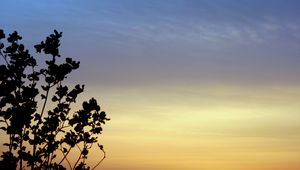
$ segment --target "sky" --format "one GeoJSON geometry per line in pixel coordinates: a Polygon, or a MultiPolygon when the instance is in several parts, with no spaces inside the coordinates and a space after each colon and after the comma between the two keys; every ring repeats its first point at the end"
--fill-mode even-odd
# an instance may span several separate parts
{"type": "MultiPolygon", "coordinates": [[[[300,90],[300,1],[294,0],[156,0],[50,0],[14,0],[1,0],[0,26],[7,34],[16,30],[23,36],[23,41],[33,53],[32,46],[40,42],[55,29],[64,33],[61,45],[61,55],[82,61],[80,68],[69,77],[67,84],[82,83],[86,85],[85,94],[80,97],[83,101],[95,96],[111,119],[104,127],[104,131],[100,138],[108,156],[98,169],[113,170],[221,170],[300,170],[300,108],[299,104],[300,90]]],[[[89,163],[94,164],[99,153],[93,152],[89,163]]]]}

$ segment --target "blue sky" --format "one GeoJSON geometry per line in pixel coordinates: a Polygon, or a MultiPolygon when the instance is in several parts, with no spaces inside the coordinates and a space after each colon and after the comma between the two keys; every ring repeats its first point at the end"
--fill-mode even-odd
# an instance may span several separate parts
{"type": "Polygon", "coordinates": [[[233,67],[238,67],[247,63],[259,69],[270,64],[270,68],[278,69],[278,64],[288,69],[294,69],[294,63],[298,61],[300,37],[299,30],[300,24],[298,20],[299,12],[299,2],[294,0],[250,1],[219,0],[215,1],[176,0],[154,1],[147,0],[143,1],[132,0],[122,1],[115,0],[111,1],[106,0],[102,1],[52,1],[31,1],[2,1],[3,6],[8,7],[1,9],[2,25],[7,31],[18,30],[25,36],[34,37],[32,41],[38,41],[53,29],[57,29],[65,32],[64,39],[68,45],[66,51],[74,47],[83,49],[78,52],[78,56],[84,55],[90,60],[104,61],[109,64],[120,64],[115,67],[121,67],[124,62],[132,63],[131,68],[142,66],[151,65],[146,71],[150,71],[155,65],[167,72],[178,72],[178,67],[190,67],[183,71],[203,71],[197,66],[202,64],[222,69],[226,62],[233,67]]]}
{"type": "MultiPolygon", "coordinates": [[[[299,2],[294,0],[252,1],[217,0],[213,1],[184,0],[144,1],[130,0],[124,1],[112,0],[105,0],[101,1],[34,1],[3,1],[4,6],[11,6],[1,10],[2,24],[7,31],[18,30],[25,36],[32,37],[33,44],[55,29],[63,31],[65,44],[64,49],[70,53],[75,49],[82,48],[70,55],[85,56],[87,64],[98,68],[101,72],[106,70],[107,77],[117,77],[113,80],[104,77],[105,82],[114,81],[123,84],[127,80],[122,80],[123,74],[133,75],[132,80],[134,84],[139,83],[136,77],[143,78],[142,82],[148,82],[142,77],[148,77],[150,81],[165,79],[164,76],[174,79],[179,76],[183,77],[190,76],[192,80],[200,78],[206,82],[212,79],[230,79],[232,74],[244,74],[235,76],[242,78],[255,79],[251,75],[261,74],[274,79],[271,74],[284,74],[285,78],[280,81],[293,81],[290,75],[299,70],[298,63],[300,32],[299,34],[300,24],[298,20],[299,12],[299,2]],[[104,66],[99,67],[98,63],[104,62],[104,66]],[[211,75],[205,75],[207,71],[211,75]],[[199,78],[198,74],[204,74],[199,78]],[[162,77],[157,77],[160,73],[162,77]]],[[[262,81],[266,78],[262,77],[262,81]]]]}

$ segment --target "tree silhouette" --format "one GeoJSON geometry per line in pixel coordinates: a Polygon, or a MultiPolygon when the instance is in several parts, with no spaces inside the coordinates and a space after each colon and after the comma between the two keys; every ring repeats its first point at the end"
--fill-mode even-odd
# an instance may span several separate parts
{"type": "Polygon", "coordinates": [[[34,170],[65,169],[63,162],[68,165],[70,169],[83,170],[96,168],[106,156],[102,146],[98,142],[97,136],[102,132],[102,124],[109,120],[106,116],[105,112],[101,110],[96,100],[92,98],[88,101],[82,102],[82,109],[75,112],[71,110],[71,105],[75,103],[78,95],[84,91],[84,85],[77,84],[72,89],[62,83],[72,71],[79,68],[80,62],[75,61],[71,58],[67,58],[63,61],[59,52],[60,40],[62,33],[55,30],[53,34],[49,35],[46,40],[34,46],[41,59],[45,58],[45,63],[43,68],[39,67],[35,58],[25,49],[24,45],[19,42],[22,38],[16,31],[8,35],[6,43],[2,42],[5,38],[4,30],[0,29],[0,53],[4,61],[0,66],[0,128],[6,133],[7,139],[1,148],[2,152],[0,163],[0,169],[8,169],[29,169],[34,170]],[[85,163],[89,152],[93,144],[97,144],[103,156],[95,166],[91,168],[85,163]],[[72,166],[68,159],[68,155],[74,148],[79,150],[78,158],[72,166]]]}

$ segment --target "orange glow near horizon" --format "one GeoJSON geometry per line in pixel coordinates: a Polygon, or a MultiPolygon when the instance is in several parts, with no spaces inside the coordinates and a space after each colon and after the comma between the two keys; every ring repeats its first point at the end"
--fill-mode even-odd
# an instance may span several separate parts
{"type": "Polygon", "coordinates": [[[191,87],[181,90],[185,88],[170,88],[166,87],[123,89],[106,90],[91,88],[91,91],[102,91],[98,98],[103,99],[102,105],[112,119],[104,128],[104,133],[101,140],[105,147],[108,157],[99,168],[108,170],[127,169],[159,170],[168,169],[177,170],[181,169],[194,170],[239,170],[243,169],[260,170],[298,170],[300,166],[299,160],[300,148],[298,144],[300,140],[299,131],[299,109],[296,98],[300,98],[299,87],[293,87],[240,87],[222,85],[224,86],[191,87]]]}

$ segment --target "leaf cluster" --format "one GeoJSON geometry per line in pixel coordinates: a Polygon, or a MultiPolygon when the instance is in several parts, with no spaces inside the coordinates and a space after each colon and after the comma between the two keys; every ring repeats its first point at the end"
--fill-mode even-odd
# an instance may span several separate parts
{"type": "Polygon", "coordinates": [[[82,109],[72,112],[70,107],[76,102],[77,96],[84,91],[84,85],[78,84],[71,88],[63,84],[64,81],[71,72],[79,68],[80,62],[75,61],[71,58],[66,58],[62,60],[59,50],[62,33],[55,30],[45,40],[34,46],[36,53],[44,55],[45,67],[41,68],[38,66],[36,58],[34,58],[20,41],[22,38],[16,31],[6,37],[7,48],[3,42],[6,36],[0,28],[0,54],[3,59],[4,63],[0,65],[0,128],[8,135],[8,141],[3,144],[7,150],[2,153],[0,163],[0,169],[23,169],[29,166],[32,170],[47,169],[66,169],[62,163],[67,162],[70,169],[82,170],[91,168],[85,163],[90,149],[95,142],[104,154],[103,146],[98,143],[98,137],[102,130],[102,125],[109,120],[101,109],[96,99],[92,98],[88,101],[82,102],[82,109]],[[80,153],[75,164],[71,165],[68,160],[68,155],[73,148],[79,149],[80,153]],[[47,109],[50,102],[55,106],[51,109],[47,109]]]}

